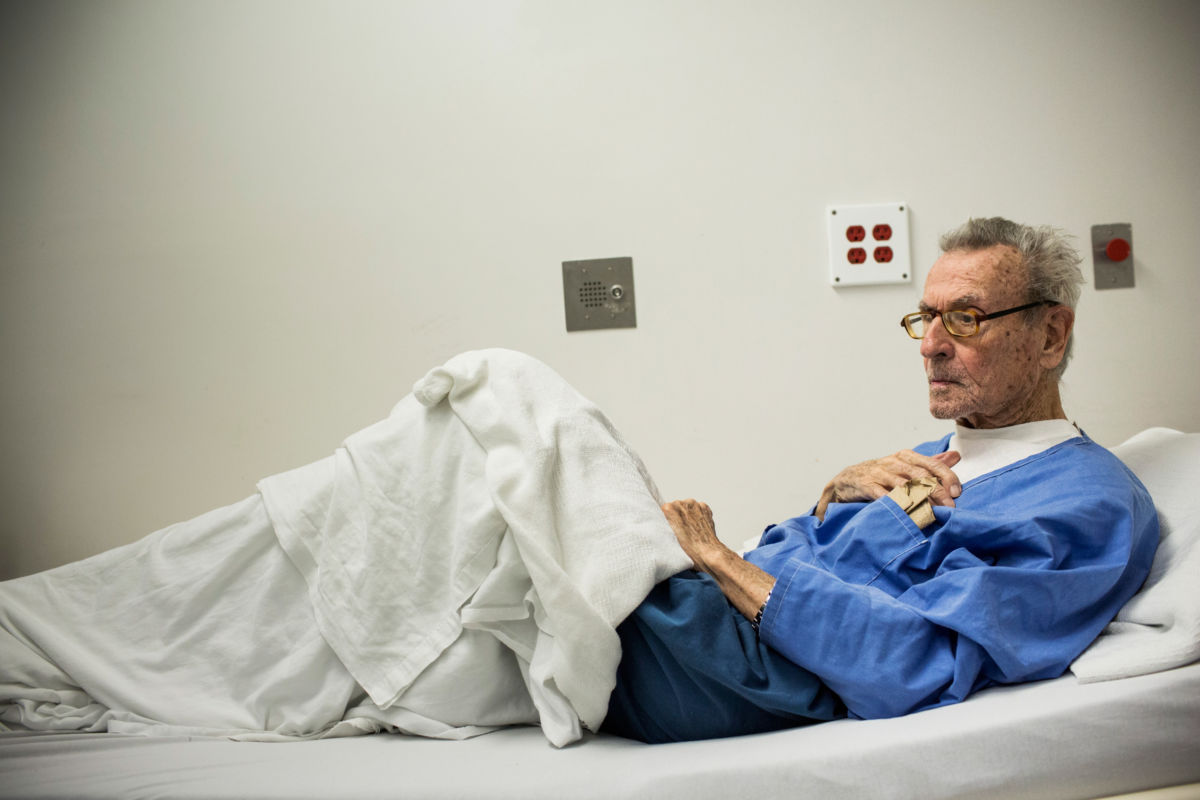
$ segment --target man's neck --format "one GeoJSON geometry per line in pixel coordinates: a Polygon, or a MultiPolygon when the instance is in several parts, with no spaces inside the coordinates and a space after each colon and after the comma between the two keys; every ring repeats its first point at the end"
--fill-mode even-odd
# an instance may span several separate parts
{"type": "Polygon", "coordinates": [[[1006,409],[1003,416],[993,417],[957,418],[955,423],[966,428],[992,429],[1006,427],[1031,422],[1054,419],[1068,419],[1062,404],[1057,380],[1047,376],[1043,381],[1042,387],[1030,397],[1027,403],[1018,408],[1006,409]]]}

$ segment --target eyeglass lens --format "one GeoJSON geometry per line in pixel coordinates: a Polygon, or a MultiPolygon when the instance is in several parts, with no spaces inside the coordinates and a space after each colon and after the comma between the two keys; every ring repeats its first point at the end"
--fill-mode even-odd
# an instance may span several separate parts
{"type": "MultiPolygon", "coordinates": [[[[940,313],[944,325],[948,331],[956,335],[964,336],[974,334],[978,329],[978,322],[976,316],[968,310],[953,310],[940,313]]],[[[917,338],[923,338],[931,325],[934,315],[927,312],[925,313],[914,313],[905,318],[906,326],[912,335],[917,338]]]]}

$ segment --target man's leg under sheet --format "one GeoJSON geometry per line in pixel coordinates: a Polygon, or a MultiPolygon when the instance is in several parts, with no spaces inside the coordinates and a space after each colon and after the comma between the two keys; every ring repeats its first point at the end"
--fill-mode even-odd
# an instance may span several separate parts
{"type": "Polygon", "coordinates": [[[0,725],[39,730],[236,736],[240,738],[275,738],[323,734],[342,735],[390,730],[443,738],[465,738],[501,725],[537,723],[537,716],[514,658],[495,637],[482,631],[466,630],[415,682],[393,707],[381,709],[371,702],[318,632],[304,580],[280,547],[258,495],[152,534],[141,541],[48,572],[0,583],[0,725]]]}
{"type": "Polygon", "coordinates": [[[279,546],[258,494],[243,501],[162,530],[132,544],[57,569],[0,584],[0,721],[34,729],[89,729],[155,733],[236,734],[243,731],[267,731],[285,735],[311,735],[341,720],[348,705],[362,697],[359,687],[318,633],[303,580],[279,546]]]}

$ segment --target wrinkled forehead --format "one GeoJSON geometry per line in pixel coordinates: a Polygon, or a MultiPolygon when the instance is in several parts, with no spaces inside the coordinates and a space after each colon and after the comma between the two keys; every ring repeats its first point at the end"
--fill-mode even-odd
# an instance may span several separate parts
{"type": "Polygon", "coordinates": [[[957,250],[944,253],[932,267],[927,278],[921,303],[922,309],[941,310],[951,308],[974,307],[990,311],[1024,302],[1028,287],[1028,275],[1019,254],[1011,247],[997,246],[989,249],[972,251],[957,250]]]}

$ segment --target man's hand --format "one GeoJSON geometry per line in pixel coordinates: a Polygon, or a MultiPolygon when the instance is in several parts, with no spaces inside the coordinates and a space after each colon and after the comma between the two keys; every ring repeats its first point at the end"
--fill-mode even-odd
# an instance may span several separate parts
{"type": "Polygon", "coordinates": [[[921,455],[911,450],[905,450],[889,456],[860,463],[843,469],[824,489],[814,512],[818,519],[823,519],[829,504],[833,502],[869,502],[885,495],[896,487],[910,480],[929,476],[935,478],[939,485],[929,497],[933,505],[954,506],[954,499],[962,493],[961,483],[951,469],[962,457],[957,451],[949,451],[930,457],[921,455]]]}
{"type": "Polygon", "coordinates": [[[707,573],[713,577],[731,604],[750,620],[754,620],[759,609],[763,606],[775,582],[772,576],[746,561],[717,538],[711,509],[704,503],[690,499],[666,503],[661,508],[681,547],[692,560],[694,569],[707,573]]]}
{"type": "Polygon", "coordinates": [[[704,502],[688,499],[665,503],[661,508],[681,547],[692,560],[694,569],[706,571],[706,564],[713,559],[713,554],[727,548],[717,537],[711,509],[704,502]]]}

